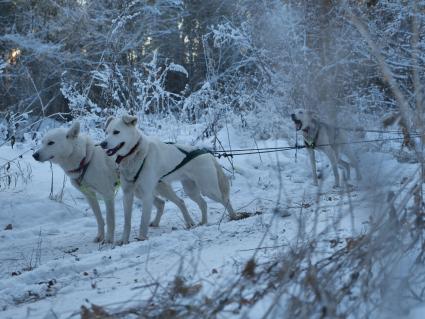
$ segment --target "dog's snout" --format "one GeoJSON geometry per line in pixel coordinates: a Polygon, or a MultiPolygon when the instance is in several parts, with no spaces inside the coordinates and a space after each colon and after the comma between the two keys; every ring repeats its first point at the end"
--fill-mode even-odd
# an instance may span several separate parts
{"type": "Polygon", "coordinates": [[[104,141],[100,143],[100,146],[104,149],[108,148],[107,147],[107,143],[108,142],[104,141]]]}
{"type": "Polygon", "coordinates": [[[294,113],[293,113],[290,115],[292,120],[296,120],[296,117],[294,113]]]}
{"type": "Polygon", "coordinates": [[[40,156],[38,152],[36,152],[32,155],[34,159],[38,161],[40,158],[40,156]]]}

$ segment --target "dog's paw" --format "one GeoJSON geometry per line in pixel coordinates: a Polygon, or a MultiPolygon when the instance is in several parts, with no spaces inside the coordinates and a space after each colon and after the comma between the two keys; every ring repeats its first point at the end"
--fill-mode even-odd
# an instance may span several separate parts
{"type": "Polygon", "coordinates": [[[148,239],[148,237],[146,236],[142,236],[140,235],[134,239],[138,240],[136,241],[144,241],[148,239]]]}
{"type": "Polygon", "coordinates": [[[119,240],[115,242],[116,247],[117,246],[120,246],[125,245],[129,243],[129,241],[127,240],[121,239],[123,240],[119,240]]]}
{"type": "Polygon", "coordinates": [[[190,229],[196,226],[195,222],[191,221],[192,222],[186,222],[186,228],[189,229],[190,229]]]}
{"type": "Polygon", "coordinates": [[[93,242],[98,243],[103,242],[104,240],[104,234],[99,234],[94,238],[93,242]]]}
{"type": "Polygon", "coordinates": [[[159,227],[159,223],[153,222],[151,222],[149,226],[151,227],[155,227],[155,228],[159,227]]]}
{"type": "Polygon", "coordinates": [[[108,237],[108,235],[102,242],[102,244],[112,244],[114,243],[114,239],[112,237],[108,237]]]}

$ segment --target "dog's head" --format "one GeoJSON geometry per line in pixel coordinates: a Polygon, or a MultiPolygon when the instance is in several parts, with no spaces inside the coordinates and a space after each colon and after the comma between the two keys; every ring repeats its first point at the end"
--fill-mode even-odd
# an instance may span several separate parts
{"type": "Polygon", "coordinates": [[[38,161],[42,162],[49,161],[56,163],[60,161],[69,157],[72,153],[74,149],[76,139],[78,138],[80,130],[80,126],[79,122],[75,122],[69,129],[59,128],[53,129],[46,133],[42,140],[42,144],[40,148],[33,154],[33,158],[38,161]]]}
{"type": "Polygon", "coordinates": [[[137,142],[140,137],[138,131],[136,127],[137,121],[137,117],[128,115],[124,115],[120,118],[109,117],[105,125],[106,138],[100,145],[104,150],[105,148],[107,156],[112,156],[116,154],[120,156],[124,156],[129,153],[134,146],[137,142]]]}
{"type": "Polygon", "coordinates": [[[297,131],[301,130],[305,133],[309,133],[312,129],[315,129],[317,122],[317,120],[313,112],[311,111],[300,109],[296,109],[294,113],[291,114],[291,118],[295,125],[295,127],[297,131]]]}

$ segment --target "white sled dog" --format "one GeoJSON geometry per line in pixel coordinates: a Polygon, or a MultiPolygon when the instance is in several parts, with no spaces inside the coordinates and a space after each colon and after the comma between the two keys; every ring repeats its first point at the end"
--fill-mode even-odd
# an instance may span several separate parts
{"type": "Polygon", "coordinates": [[[297,131],[301,130],[303,135],[305,146],[308,152],[312,168],[313,178],[314,185],[318,186],[318,179],[316,170],[315,149],[321,151],[329,158],[335,179],[335,187],[340,187],[340,179],[338,169],[338,163],[345,169],[345,175],[348,180],[350,177],[350,166],[354,167],[357,180],[361,180],[361,176],[357,159],[355,155],[347,144],[348,139],[347,138],[342,130],[319,120],[317,116],[312,111],[297,109],[291,116],[297,131]],[[346,155],[349,161],[348,162],[341,159],[341,153],[346,155]]]}
{"type": "MultiPolygon", "coordinates": [[[[89,136],[79,134],[80,130],[79,122],[75,122],[70,129],[60,128],[50,130],[43,138],[41,148],[33,154],[34,159],[41,162],[50,161],[59,165],[69,177],[73,186],[83,193],[95,215],[98,227],[98,233],[95,238],[95,242],[100,242],[113,243],[114,239],[115,222],[114,207],[115,188],[119,179],[118,170],[112,157],[107,156],[101,148],[94,145],[89,136]],[[104,226],[105,225],[97,198],[97,194],[101,195],[105,201],[106,211],[107,232],[105,239],[104,226]]],[[[189,227],[195,225],[188,213],[183,201],[177,196],[169,185],[161,183],[157,186],[155,191],[159,194],[177,205],[183,212],[183,214],[188,216],[186,222],[189,227]]],[[[165,202],[159,198],[155,196],[154,203],[157,209],[157,215],[152,226],[158,226],[161,217],[163,213],[165,202]]],[[[116,243],[121,244],[120,240],[116,243]]]]}
{"type": "Polygon", "coordinates": [[[94,240],[96,242],[101,242],[112,243],[114,240],[115,220],[114,209],[114,192],[115,186],[118,180],[118,172],[112,159],[106,156],[101,148],[95,146],[91,139],[87,136],[79,134],[80,130],[80,126],[79,122],[74,122],[70,129],[60,128],[53,129],[46,133],[42,140],[42,146],[33,155],[34,159],[41,162],[50,161],[59,165],[70,179],[72,185],[81,191],[85,197],[94,213],[97,222],[98,232],[94,240]],[[104,198],[106,209],[106,221],[107,227],[106,238],[104,229],[105,223],[102,216],[96,193],[100,194],[104,198]]]}
{"type": "Polygon", "coordinates": [[[131,225],[131,217],[134,194],[142,200],[143,204],[141,224],[139,230],[139,240],[147,240],[148,227],[150,219],[155,185],[175,181],[180,181],[186,194],[199,206],[202,214],[202,224],[207,224],[207,205],[201,194],[221,203],[228,211],[232,219],[235,215],[229,199],[229,183],[227,178],[212,154],[205,150],[181,145],[164,143],[155,138],[146,136],[136,128],[137,118],[133,116],[125,115],[120,118],[110,117],[106,124],[106,139],[100,144],[109,156],[116,154],[119,165],[121,183],[124,195],[123,199],[125,219],[123,242],[128,241],[131,225]]]}

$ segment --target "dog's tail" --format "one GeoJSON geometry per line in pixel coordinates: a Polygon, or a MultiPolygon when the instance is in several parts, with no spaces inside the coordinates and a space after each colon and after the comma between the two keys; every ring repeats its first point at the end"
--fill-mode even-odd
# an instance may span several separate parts
{"type": "Polygon", "coordinates": [[[213,159],[217,174],[219,187],[222,197],[223,201],[223,205],[225,206],[229,213],[231,220],[235,215],[235,213],[229,199],[230,188],[229,181],[227,177],[224,173],[222,168],[219,164],[215,158],[213,158],[213,159]]]}

